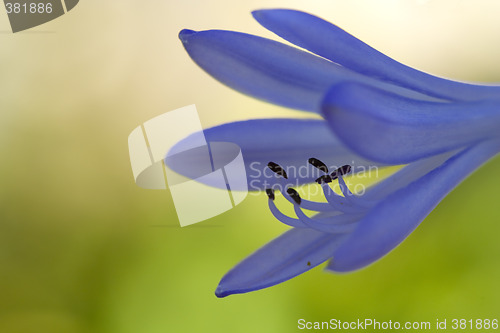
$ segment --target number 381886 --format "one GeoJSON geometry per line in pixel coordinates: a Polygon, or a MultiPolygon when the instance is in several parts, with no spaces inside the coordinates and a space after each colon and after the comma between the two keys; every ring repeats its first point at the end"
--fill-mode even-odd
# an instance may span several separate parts
{"type": "Polygon", "coordinates": [[[45,3],[13,3],[7,2],[5,5],[8,14],[14,13],[15,14],[42,14],[46,13],[48,14],[52,13],[52,3],[43,4],[45,3]]]}

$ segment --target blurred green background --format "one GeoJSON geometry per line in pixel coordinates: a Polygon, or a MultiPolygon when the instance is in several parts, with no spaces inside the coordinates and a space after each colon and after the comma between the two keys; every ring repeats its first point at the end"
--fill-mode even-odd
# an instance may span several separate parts
{"type": "Polygon", "coordinates": [[[182,28],[200,29],[223,28],[243,31],[275,38],[252,20],[249,11],[260,8],[285,7],[305,10],[324,17],[396,59],[422,70],[457,79],[489,82],[500,81],[500,41],[499,1],[466,1],[258,1],[111,1],[83,0],[71,12],[38,28],[12,35],[4,12],[0,16],[0,332],[121,332],[288,332],[297,330],[297,320],[327,321],[334,317],[343,321],[367,318],[398,321],[431,321],[458,318],[499,318],[500,299],[499,232],[500,213],[497,192],[500,159],[493,160],[456,189],[397,250],[369,268],[347,275],[331,275],[319,268],[273,288],[218,300],[213,293],[221,276],[246,255],[287,229],[268,213],[265,196],[249,196],[240,206],[206,222],[180,229],[169,191],[144,190],[135,185],[129,164],[127,136],[137,126],[157,115],[190,104],[196,104],[204,127],[249,117],[305,116],[301,113],[275,107],[239,94],[217,83],[193,64],[176,38],[182,28]]]}

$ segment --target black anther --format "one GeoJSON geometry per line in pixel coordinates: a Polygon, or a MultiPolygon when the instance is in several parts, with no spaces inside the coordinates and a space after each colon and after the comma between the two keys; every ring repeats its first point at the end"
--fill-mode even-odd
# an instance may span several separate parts
{"type": "Polygon", "coordinates": [[[347,174],[351,172],[352,168],[350,165],[345,165],[341,167],[336,170],[339,171],[341,175],[343,175],[347,174]]]}
{"type": "Polygon", "coordinates": [[[287,192],[290,196],[296,203],[300,205],[301,204],[301,200],[300,196],[297,191],[292,188],[288,188],[287,191],[287,192]]]}
{"type": "Polygon", "coordinates": [[[337,169],[333,172],[331,174],[332,180],[333,180],[337,179],[339,175],[342,176],[351,172],[352,168],[350,165],[345,165],[337,169]]]}
{"type": "Polygon", "coordinates": [[[328,173],[328,169],[326,165],[321,161],[315,158],[310,158],[308,161],[311,165],[326,173],[328,173]]]}
{"type": "Polygon", "coordinates": [[[282,177],[286,179],[288,179],[287,175],[284,169],[279,165],[273,162],[269,162],[268,165],[269,169],[270,169],[277,174],[282,177]]]}
{"type": "Polygon", "coordinates": [[[272,189],[266,189],[266,193],[269,199],[274,200],[275,200],[274,190],[272,189]]]}
{"type": "Polygon", "coordinates": [[[323,183],[331,183],[332,181],[332,177],[329,175],[323,175],[321,176],[315,180],[317,183],[321,185],[323,183]]]}

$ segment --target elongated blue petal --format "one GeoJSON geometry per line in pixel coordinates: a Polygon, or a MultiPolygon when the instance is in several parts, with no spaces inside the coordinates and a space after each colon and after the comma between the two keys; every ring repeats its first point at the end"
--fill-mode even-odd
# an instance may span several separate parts
{"type": "Polygon", "coordinates": [[[493,137],[500,135],[500,101],[461,102],[455,103],[426,102],[406,98],[370,87],[352,83],[345,83],[333,88],[326,96],[323,105],[323,114],[333,130],[344,143],[359,154],[373,160],[390,164],[405,164],[426,157],[469,145],[493,137]]]}
{"type": "Polygon", "coordinates": [[[369,188],[368,188],[366,192],[360,199],[370,202],[380,201],[389,195],[398,190],[405,187],[411,183],[417,180],[442,164],[451,157],[460,151],[460,150],[452,152],[448,152],[413,162],[405,166],[389,177],[369,188]]]}
{"type": "Polygon", "coordinates": [[[315,16],[300,11],[281,9],[273,10],[260,10],[253,13],[256,20],[266,28],[292,43],[362,74],[390,82],[427,94],[446,99],[461,100],[500,99],[500,86],[475,85],[443,79],[414,69],[400,63],[383,54],[336,26],[315,16]]]}
{"type": "Polygon", "coordinates": [[[218,297],[224,297],[233,294],[243,293],[269,287],[277,284],[303,273],[329,259],[346,235],[324,233],[310,229],[294,228],[281,235],[242,261],[225,275],[221,280],[215,292],[218,297]]]}
{"type": "Polygon", "coordinates": [[[314,112],[320,112],[319,108],[322,96],[332,84],[346,81],[354,81],[372,85],[407,96],[420,96],[420,94],[364,76],[324,59],[311,54],[275,41],[247,34],[229,31],[213,30],[197,32],[190,30],[182,30],[179,35],[186,50],[194,61],[208,73],[221,82],[245,94],[273,103],[287,107],[314,112]]]}
{"type": "Polygon", "coordinates": [[[333,259],[328,268],[338,272],[352,271],[366,266],[377,260],[389,252],[404,240],[451,190],[456,187],[459,183],[477,168],[500,151],[500,140],[484,142],[469,148],[457,154],[435,169],[420,179],[397,191],[390,195],[366,215],[359,223],[358,227],[334,253],[333,259]]]}
{"type": "MultiPolygon", "coordinates": [[[[266,165],[271,161],[277,163],[283,167],[287,173],[289,179],[285,180],[291,187],[312,182],[321,175],[319,171],[307,162],[310,157],[316,157],[326,162],[330,165],[337,165],[352,164],[355,172],[362,171],[370,165],[376,165],[354,154],[343,145],[332,133],[325,121],[319,120],[277,119],[257,119],[252,120],[229,123],[204,130],[205,136],[208,143],[221,142],[230,142],[239,146],[243,157],[247,176],[249,190],[262,190],[277,184],[281,184],[280,180],[266,165]]],[[[227,146],[227,150],[221,149],[217,150],[217,159],[207,160],[195,149],[189,149],[200,137],[196,135],[187,138],[173,146],[172,151],[183,151],[187,149],[185,153],[169,157],[170,153],[166,157],[165,164],[175,171],[194,180],[206,173],[206,169],[212,170],[210,163],[215,163],[214,169],[219,169],[225,166],[235,155],[231,146],[227,146]]]]}

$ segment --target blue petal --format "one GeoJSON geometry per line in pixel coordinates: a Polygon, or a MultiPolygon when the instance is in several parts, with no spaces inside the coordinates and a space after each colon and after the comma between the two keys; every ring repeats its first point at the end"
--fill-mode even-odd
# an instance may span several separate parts
{"type": "Polygon", "coordinates": [[[460,150],[452,152],[448,152],[413,162],[405,166],[387,178],[367,189],[366,193],[362,196],[359,199],[371,202],[379,201],[396,191],[406,186],[424,176],[431,171],[441,165],[460,150]]]}
{"type": "Polygon", "coordinates": [[[370,87],[352,83],[345,83],[332,88],[325,97],[323,105],[323,115],[339,138],[349,147],[361,155],[372,160],[390,164],[405,164],[415,160],[469,145],[499,135],[500,119],[499,101],[483,101],[450,103],[426,102],[406,98],[370,87]]]}
{"type": "MultiPolygon", "coordinates": [[[[362,171],[370,165],[377,165],[354,154],[343,145],[332,133],[325,121],[319,120],[277,119],[256,119],[225,124],[204,130],[205,137],[208,143],[223,142],[231,142],[240,147],[244,161],[247,177],[249,190],[262,190],[281,183],[279,178],[266,166],[271,161],[277,163],[283,167],[290,178],[286,181],[291,187],[312,182],[321,175],[319,171],[307,163],[309,158],[315,157],[331,165],[341,166],[345,164],[352,164],[355,171],[362,171]]],[[[207,168],[211,171],[210,160],[203,159],[203,155],[195,149],[178,155],[172,155],[176,158],[171,158],[169,153],[165,160],[165,164],[175,171],[194,180],[206,173],[207,168]]],[[[221,164],[215,164],[214,169],[219,169],[229,162],[235,154],[229,145],[226,151],[222,149],[217,151],[217,160],[221,164]]],[[[171,151],[183,151],[185,147],[190,147],[199,139],[199,135],[193,135],[176,144],[171,151]]]]}
{"type": "Polygon", "coordinates": [[[378,51],[336,26],[315,16],[299,11],[280,9],[273,10],[260,10],[253,13],[256,20],[262,25],[288,41],[294,44],[359,73],[403,86],[429,95],[446,99],[460,100],[500,99],[500,86],[477,85],[447,80],[411,68],[392,59],[378,51]]]}
{"type": "Polygon", "coordinates": [[[198,65],[215,78],[228,86],[241,92],[260,99],[283,106],[313,112],[320,112],[319,108],[322,97],[329,87],[336,83],[348,80],[376,86],[408,96],[416,96],[415,92],[369,78],[307,52],[267,39],[247,34],[229,31],[213,30],[197,32],[190,30],[182,30],[179,35],[187,52],[198,65]]]}
{"type": "Polygon", "coordinates": [[[341,272],[351,271],[367,266],[388,253],[405,239],[448,193],[477,168],[500,151],[500,140],[484,142],[466,149],[452,157],[444,163],[420,179],[397,191],[390,195],[367,214],[359,223],[358,227],[334,253],[333,259],[328,268],[334,271],[341,272]]]}
{"type": "Polygon", "coordinates": [[[233,294],[243,293],[265,288],[278,284],[305,272],[329,259],[335,250],[345,237],[345,235],[324,233],[310,229],[304,229],[294,228],[281,235],[242,261],[225,275],[221,280],[215,292],[217,297],[224,297],[233,294]]]}

